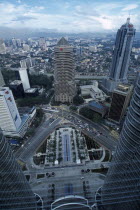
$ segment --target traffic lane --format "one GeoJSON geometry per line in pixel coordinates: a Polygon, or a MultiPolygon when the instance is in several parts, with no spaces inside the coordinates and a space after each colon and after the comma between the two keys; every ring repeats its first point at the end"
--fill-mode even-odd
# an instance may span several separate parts
{"type": "Polygon", "coordinates": [[[85,122],[89,124],[87,125],[90,125],[98,130],[105,132],[107,132],[109,131],[105,128],[104,128],[101,126],[93,122],[92,122],[85,118],[75,113],[73,113],[63,110],[65,111],[60,110],[59,113],[59,117],[60,115],[61,117],[63,112],[63,117],[68,117],[70,115],[74,118],[71,120],[75,120],[78,119],[85,123],[85,122]]]}
{"type": "Polygon", "coordinates": [[[61,120],[62,119],[58,119],[53,123],[48,127],[48,128],[44,130],[44,129],[39,131],[33,138],[32,136],[33,140],[32,144],[28,145],[28,146],[25,151],[27,154],[27,150],[36,148],[37,149],[36,147],[37,147],[38,144],[41,143],[43,138],[46,137],[47,134],[51,134],[50,133],[61,120]]]}
{"type": "Polygon", "coordinates": [[[19,157],[19,159],[26,160],[30,157],[32,157],[34,153],[40,145],[45,139],[54,129],[60,122],[61,120],[60,118],[58,119],[52,123],[49,127],[44,130],[44,129],[42,130],[41,128],[40,132],[39,132],[33,137],[31,138],[33,139],[32,143],[27,146],[29,147],[25,147],[23,152],[22,153],[19,157]]]}
{"type": "MultiPolygon", "coordinates": [[[[111,139],[114,143],[115,145],[116,143],[116,139],[114,137],[110,136],[109,131],[101,126],[94,123],[87,121],[89,120],[84,119],[80,116],[78,114],[78,117],[76,117],[82,121],[81,124],[82,122],[84,126],[85,122],[89,125],[87,126],[91,126],[88,128],[93,129],[93,127],[97,129],[96,130],[100,133],[101,133],[105,136],[109,138],[111,138],[111,139]]],[[[76,120],[74,119],[69,119],[70,121],[74,121],[76,124],[76,120]]]]}
{"type": "MultiPolygon", "coordinates": [[[[21,147],[16,151],[15,156],[17,159],[19,157],[22,152],[23,152],[26,147],[28,147],[28,145],[32,143],[33,140],[34,142],[34,138],[32,136],[31,138],[27,140],[23,146],[24,147],[21,147]]],[[[46,129],[46,125],[47,127],[50,123],[50,119],[46,121],[41,124],[36,130],[34,137],[36,134],[36,133],[41,132],[42,132],[45,127],[46,129]]]]}
{"type": "Polygon", "coordinates": [[[102,135],[97,136],[99,135],[97,134],[96,136],[95,133],[91,132],[81,129],[81,132],[88,136],[99,144],[106,149],[111,151],[112,153],[115,149],[117,144],[117,142],[113,142],[112,144],[112,139],[102,135]]]}
{"type": "MultiPolygon", "coordinates": [[[[65,111],[63,111],[63,117],[71,122],[75,125],[76,125],[79,130],[79,125],[81,124],[86,125],[84,124],[88,124],[88,128],[90,128],[90,132],[86,131],[88,136],[92,137],[90,138],[96,137],[96,139],[95,140],[104,147],[112,151],[114,151],[117,144],[116,140],[111,136],[110,135],[108,130],[102,127],[101,126],[91,122],[88,120],[87,120],[79,115],[76,114],[76,117],[75,114],[65,111]],[[91,131],[94,127],[96,130],[96,132],[91,131]],[[98,138],[98,133],[101,136],[99,137],[98,138]],[[80,123],[78,122],[79,120],[81,121],[80,123]],[[71,118],[69,117],[70,115],[71,117],[71,118]]],[[[62,111],[61,109],[58,115],[60,116],[62,115],[62,111]]],[[[82,130],[87,128],[80,128],[82,130]]]]}
{"type": "MultiPolygon", "coordinates": [[[[101,126],[96,125],[96,128],[97,131],[95,132],[91,131],[93,132],[86,131],[88,136],[90,136],[92,139],[94,136],[95,141],[101,145],[102,146],[111,151],[114,151],[117,144],[116,140],[111,136],[110,137],[109,131],[103,128],[101,130],[101,126]],[[101,137],[98,137],[98,133],[99,135],[101,137]]],[[[83,124],[84,126],[86,122],[88,124],[88,128],[90,125],[90,130],[94,129],[92,128],[94,127],[95,129],[95,126],[93,126],[94,123],[89,122],[89,121],[82,118],[76,116],[76,117],[74,116],[70,118],[68,117],[70,114],[71,113],[67,114],[64,114],[63,117],[71,122],[75,125],[76,125],[79,130],[79,124],[83,124]],[[79,123],[78,120],[82,121],[79,123]]],[[[80,127],[81,131],[83,131],[82,127],[81,129],[80,127]]]]}

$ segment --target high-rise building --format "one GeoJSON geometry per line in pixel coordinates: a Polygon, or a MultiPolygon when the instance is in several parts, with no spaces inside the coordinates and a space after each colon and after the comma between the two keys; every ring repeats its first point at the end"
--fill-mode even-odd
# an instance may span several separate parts
{"type": "Polygon", "coordinates": [[[15,38],[12,38],[12,43],[14,48],[17,48],[17,43],[15,38]]]}
{"type": "Polygon", "coordinates": [[[101,197],[101,201],[104,209],[111,210],[121,210],[125,209],[138,210],[140,207],[140,78],[139,76],[130,105],[123,127],[117,147],[116,151],[113,158],[112,162],[106,177],[105,182],[102,188],[101,197]]]}
{"type": "Polygon", "coordinates": [[[0,39],[0,54],[5,54],[6,52],[6,47],[4,42],[3,39],[0,39]]]}
{"type": "Polygon", "coordinates": [[[21,47],[21,41],[22,40],[18,39],[15,41],[17,42],[17,46],[20,47],[21,47]]]}
{"type": "Polygon", "coordinates": [[[30,89],[29,77],[28,76],[27,67],[26,60],[21,60],[23,61],[20,61],[21,68],[19,70],[20,78],[22,82],[24,90],[25,91],[28,89],[30,89]]]}
{"type": "Polygon", "coordinates": [[[23,50],[25,51],[29,51],[30,50],[30,46],[27,44],[23,44],[23,50]]]}
{"type": "Polygon", "coordinates": [[[46,50],[47,46],[47,45],[45,37],[40,37],[39,42],[39,46],[40,46],[42,50],[46,50]]]}
{"type": "Polygon", "coordinates": [[[72,102],[73,100],[73,98],[76,92],[76,88],[74,79],[75,77],[74,61],[73,54],[73,47],[69,45],[69,44],[65,38],[61,38],[57,44],[54,51],[55,51],[55,101],[66,102],[72,102]]]}
{"type": "Polygon", "coordinates": [[[2,134],[1,130],[0,132],[0,209],[24,209],[28,210],[28,209],[32,210],[36,210],[36,202],[35,197],[31,189],[29,184],[26,179],[11,150],[10,146],[2,134]]]}
{"type": "Polygon", "coordinates": [[[0,70],[0,87],[4,86],[5,84],[2,73],[1,72],[0,70]]]}
{"type": "Polygon", "coordinates": [[[24,97],[25,96],[23,86],[21,81],[19,80],[15,80],[11,82],[9,86],[12,91],[12,92],[14,96],[14,97],[19,98],[24,97]]]}
{"type": "Polygon", "coordinates": [[[112,94],[112,99],[111,106],[110,108],[108,117],[109,119],[118,123],[120,123],[120,122],[124,116],[124,115],[126,112],[127,108],[129,104],[132,93],[133,88],[132,84],[131,86],[127,85],[119,84],[121,85],[118,85],[116,89],[115,89],[112,94]]]}
{"type": "Polygon", "coordinates": [[[13,135],[17,134],[18,131],[20,127],[22,121],[17,108],[13,95],[11,91],[8,87],[1,87],[0,90],[0,126],[5,135],[9,135],[13,134],[13,135]]]}
{"type": "Polygon", "coordinates": [[[130,55],[132,48],[133,41],[135,34],[135,30],[133,24],[130,23],[130,18],[127,18],[127,22],[121,26],[122,27],[118,30],[116,38],[114,51],[113,54],[113,58],[111,67],[109,75],[109,77],[105,83],[104,85],[106,89],[110,92],[112,92],[119,82],[127,82],[127,74],[129,65],[130,55]]]}

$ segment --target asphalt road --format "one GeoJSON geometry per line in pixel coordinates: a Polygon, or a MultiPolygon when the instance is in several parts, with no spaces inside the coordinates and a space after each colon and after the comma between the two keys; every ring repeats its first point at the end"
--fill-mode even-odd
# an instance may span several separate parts
{"type": "MultiPolygon", "coordinates": [[[[110,136],[109,131],[101,125],[98,124],[90,121],[79,115],[75,113],[64,110],[59,110],[59,112],[55,113],[55,114],[59,116],[56,120],[56,117],[55,120],[50,119],[41,124],[37,129],[35,135],[24,144],[24,146],[19,149],[15,154],[17,159],[19,159],[25,162],[32,157],[37,149],[41,144],[57,126],[59,126],[61,120],[62,120],[62,116],[64,117],[63,118],[69,120],[72,124],[73,122],[74,126],[81,130],[83,133],[92,138],[98,143],[105,148],[110,150],[112,153],[115,149],[117,144],[117,140],[110,136]],[[80,125],[82,124],[83,125],[88,124],[88,126],[89,130],[88,130],[83,127],[81,129],[80,125]],[[80,119],[80,123],[79,125],[79,121],[80,119]],[[71,116],[71,118],[68,117],[71,116]]],[[[54,118],[54,116],[51,117],[54,118]]]]}
{"type": "Polygon", "coordinates": [[[60,122],[61,120],[61,118],[59,118],[55,120],[50,124],[49,125],[48,121],[45,121],[37,130],[35,134],[30,140],[31,141],[26,142],[23,147],[18,150],[16,154],[15,153],[17,159],[19,159],[24,162],[26,162],[29,158],[33,157],[34,154],[37,149],[46,138],[55,128],[60,122]]]}
{"type": "Polygon", "coordinates": [[[74,123],[75,126],[79,127],[78,119],[79,121],[80,119],[82,125],[88,124],[89,129],[90,127],[89,131],[83,128],[80,129],[87,135],[92,138],[94,138],[94,140],[102,146],[109,150],[113,152],[115,149],[117,145],[117,139],[116,139],[110,135],[109,131],[101,125],[98,124],[90,121],[87,119],[86,119],[80,115],[76,113],[71,112],[64,110],[60,110],[59,115],[60,116],[66,119],[67,119],[73,123],[74,123]],[[97,131],[95,132],[94,130],[93,132],[93,128],[97,131]],[[69,118],[69,116],[72,116],[72,118],[69,118]],[[102,134],[97,134],[97,132],[100,133],[102,134]]]}

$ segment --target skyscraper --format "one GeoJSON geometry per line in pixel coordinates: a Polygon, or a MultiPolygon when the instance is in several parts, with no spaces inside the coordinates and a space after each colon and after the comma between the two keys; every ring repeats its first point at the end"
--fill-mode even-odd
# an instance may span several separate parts
{"type": "Polygon", "coordinates": [[[136,210],[140,208],[140,77],[139,77],[130,105],[125,122],[124,123],[119,142],[109,170],[102,189],[101,200],[104,207],[108,210],[122,210],[126,209],[130,210],[136,210]]]}
{"type": "Polygon", "coordinates": [[[4,42],[3,39],[0,39],[0,54],[6,54],[6,47],[4,42]]]}
{"type": "Polygon", "coordinates": [[[55,101],[66,102],[72,102],[73,100],[73,98],[76,92],[76,88],[74,79],[75,77],[74,61],[73,56],[73,49],[69,44],[65,38],[61,38],[54,50],[55,52],[55,101]]]}
{"type": "Polygon", "coordinates": [[[0,209],[26,209],[35,210],[36,208],[36,204],[35,197],[31,189],[29,184],[26,179],[15,158],[13,154],[9,144],[8,144],[1,131],[0,132],[0,209]]]}
{"type": "Polygon", "coordinates": [[[1,72],[0,70],[0,87],[4,86],[5,84],[2,73],[1,72]]]}
{"type": "Polygon", "coordinates": [[[130,57],[133,41],[135,33],[135,30],[133,24],[130,23],[130,18],[127,18],[127,22],[121,26],[121,27],[118,31],[116,36],[115,47],[114,49],[112,63],[110,71],[108,81],[107,79],[105,86],[107,87],[105,88],[109,90],[110,93],[116,87],[119,82],[127,82],[127,75],[130,57]]]}
{"type": "Polygon", "coordinates": [[[127,18],[127,20],[126,24],[122,25],[120,29],[118,30],[116,38],[115,47],[113,56],[112,65],[110,73],[109,78],[116,81],[122,81],[122,82],[127,80],[127,75],[129,63],[131,50],[132,49],[132,45],[135,33],[135,31],[134,27],[130,22],[130,18],[127,18]]]}
{"type": "Polygon", "coordinates": [[[39,46],[40,46],[42,50],[46,50],[47,46],[45,37],[40,37],[39,42],[39,46]]]}
{"type": "Polygon", "coordinates": [[[109,119],[118,123],[120,123],[120,122],[124,116],[125,113],[130,101],[131,95],[132,95],[133,85],[129,86],[130,85],[125,85],[122,84],[118,85],[116,89],[113,92],[112,96],[112,100],[109,112],[109,119]]]}
{"type": "Polygon", "coordinates": [[[19,70],[20,79],[21,79],[23,85],[24,91],[25,91],[30,88],[29,77],[28,76],[27,67],[26,60],[21,60],[23,61],[20,61],[21,68],[19,70]]]}
{"type": "Polygon", "coordinates": [[[3,131],[5,135],[15,135],[18,131],[20,127],[21,123],[22,122],[16,105],[13,95],[11,91],[8,87],[1,87],[0,90],[0,126],[3,131]]]}

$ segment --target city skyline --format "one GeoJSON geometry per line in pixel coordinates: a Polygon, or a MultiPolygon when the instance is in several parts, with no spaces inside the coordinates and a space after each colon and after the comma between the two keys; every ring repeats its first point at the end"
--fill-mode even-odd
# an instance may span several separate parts
{"type": "Polygon", "coordinates": [[[36,1],[18,0],[9,0],[5,1],[1,0],[0,3],[0,12],[1,14],[0,27],[9,27],[12,29],[16,28],[19,29],[23,28],[40,29],[48,29],[55,30],[58,32],[71,32],[75,33],[80,32],[111,32],[116,31],[120,24],[123,24],[124,20],[130,15],[133,23],[137,29],[137,31],[140,31],[139,17],[139,13],[140,5],[138,0],[134,2],[132,1],[125,1],[121,2],[117,0],[113,1],[113,3],[109,0],[105,3],[101,0],[97,2],[92,2],[91,0],[85,1],[71,0],[73,1],[67,0],[68,1],[60,0],[58,1],[54,0],[46,2],[45,0],[36,1]]]}
{"type": "Polygon", "coordinates": [[[138,0],[134,2],[130,1],[108,0],[104,2],[100,0],[98,2],[90,0],[27,0],[0,0],[0,80],[0,149],[1,153],[0,174],[0,196],[2,209],[23,209],[44,210],[69,209],[106,210],[139,209],[139,194],[140,120],[140,34],[139,14],[140,4],[138,0]],[[139,32],[135,37],[135,30],[139,32]]]}

